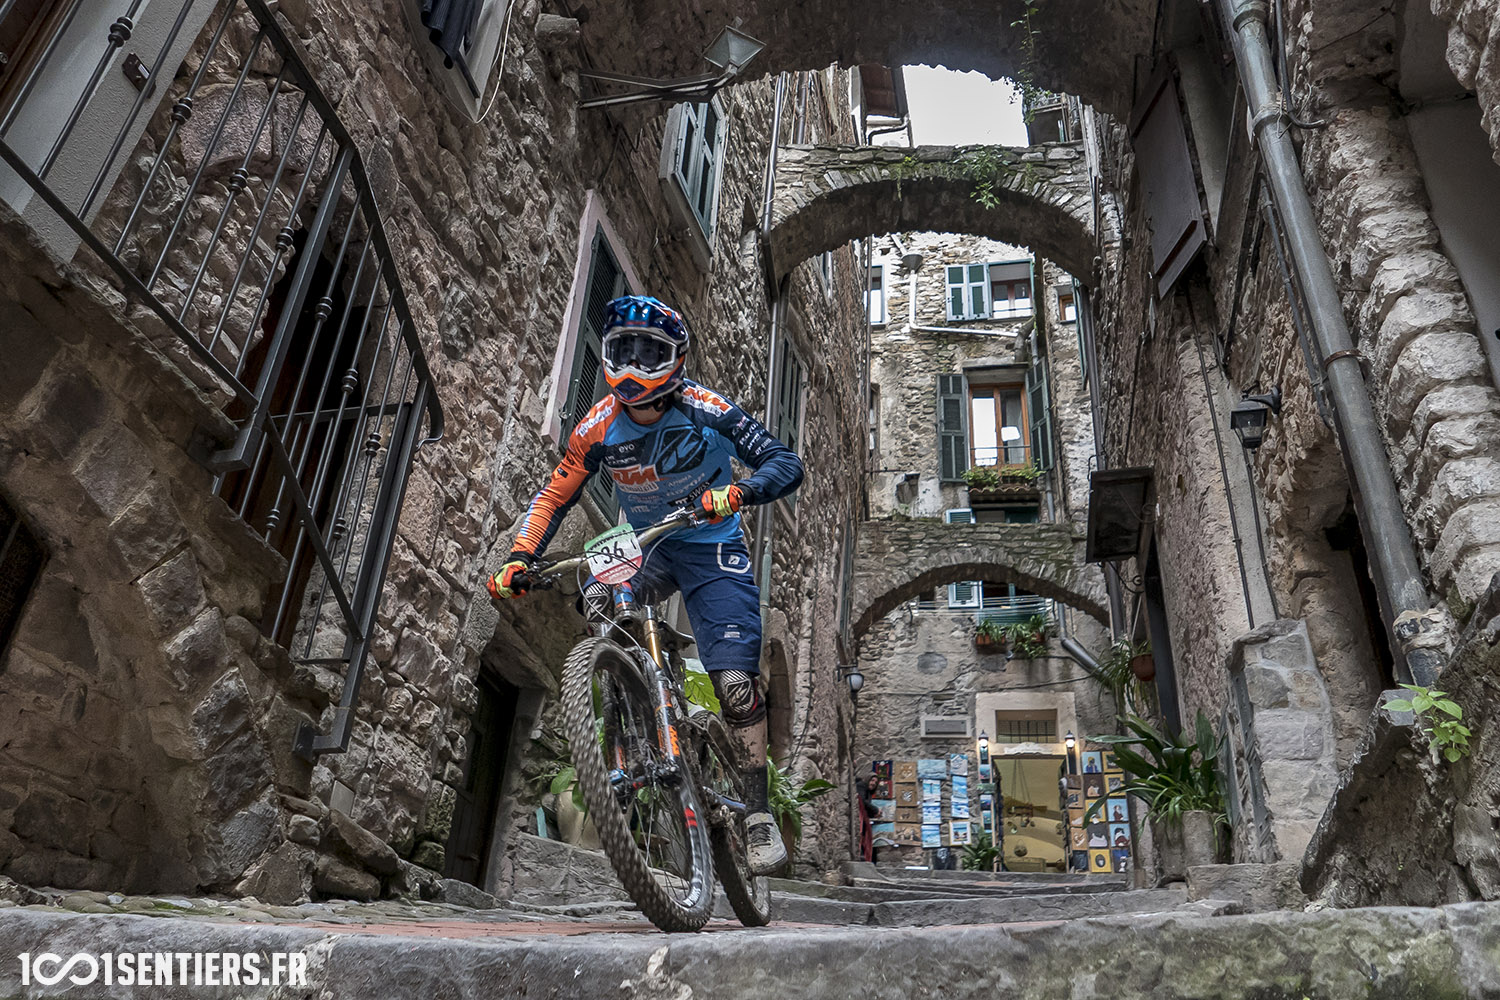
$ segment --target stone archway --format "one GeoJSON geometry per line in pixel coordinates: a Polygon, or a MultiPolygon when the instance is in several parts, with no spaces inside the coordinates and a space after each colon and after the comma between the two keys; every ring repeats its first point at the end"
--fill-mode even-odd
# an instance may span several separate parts
{"type": "Polygon", "coordinates": [[[1088,176],[1082,148],[1075,144],[1046,144],[1033,147],[919,147],[915,149],[847,146],[795,146],[782,149],[778,161],[769,245],[773,270],[779,278],[802,260],[873,233],[919,230],[970,234],[1031,247],[1038,256],[1052,260],[1082,282],[1093,283],[1096,246],[1088,176]],[[987,207],[975,198],[976,184],[986,185],[994,203],[987,207]]]}
{"type": "Polygon", "coordinates": [[[1026,17],[1026,0],[943,0],[922,4],[885,0],[819,0],[792,4],[766,0],[633,0],[629,3],[588,5],[583,44],[594,67],[658,78],[686,77],[703,71],[702,53],[721,28],[731,24],[767,44],[745,71],[749,78],[790,70],[822,69],[835,62],[846,68],[866,63],[939,65],[956,70],[975,70],[995,78],[1016,76],[1024,65],[1038,86],[1073,95],[1117,117],[1129,113],[1138,65],[1150,65],[1157,4],[1154,0],[1094,0],[1038,4],[1030,23],[1032,56],[1023,55],[1029,41],[1025,29],[1011,26],[1026,17]]]}
{"type": "Polygon", "coordinates": [[[1065,524],[986,524],[950,525],[933,522],[872,521],[862,523],[857,544],[854,574],[853,631],[857,637],[900,604],[943,584],[963,579],[1001,578],[1042,596],[1054,599],[1104,622],[1108,620],[1104,588],[1098,571],[1082,562],[1080,547],[1065,524]]]}

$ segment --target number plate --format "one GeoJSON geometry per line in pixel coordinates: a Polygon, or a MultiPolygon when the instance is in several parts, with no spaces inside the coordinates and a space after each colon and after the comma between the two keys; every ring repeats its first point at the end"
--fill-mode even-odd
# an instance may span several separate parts
{"type": "Polygon", "coordinates": [[[643,560],[642,551],[634,528],[628,524],[622,524],[598,536],[587,543],[585,549],[591,573],[601,582],[612,585],[621,583],[633,577],[641,567],[643,560]]]}

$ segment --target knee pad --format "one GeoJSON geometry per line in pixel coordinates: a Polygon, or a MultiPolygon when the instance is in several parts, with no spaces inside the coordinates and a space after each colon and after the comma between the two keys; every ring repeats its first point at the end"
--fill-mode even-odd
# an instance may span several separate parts
{"type": "Polygon", "coordinates": [[[710,672],[716,696],[719,700],[723,718],[731,727],[742,728],[758,724],[766,717],[767,709],[759,690],[756,676],[740,670],[724,670],[710,672]]]}

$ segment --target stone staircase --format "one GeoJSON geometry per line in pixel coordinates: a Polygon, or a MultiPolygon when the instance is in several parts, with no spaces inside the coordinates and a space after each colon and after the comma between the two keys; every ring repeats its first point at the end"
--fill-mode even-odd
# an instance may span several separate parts
{"type": "MultiPolygon", "coordinates": [[[[773,915],[779,922],[897,927],[1048,922],[1097,917],[1179,913],[1208,916],[1242,912],[1244,906],[1236,899],[1193,899],[1185,884],[1170,888],[1134,890],[1124,878],[1065,874],[991,873],[910,869],[856,862],[841,866],[842,885],[773,878],[773,915]]],[[[724,905],[720,916],[732,916],[724,905]]]]}

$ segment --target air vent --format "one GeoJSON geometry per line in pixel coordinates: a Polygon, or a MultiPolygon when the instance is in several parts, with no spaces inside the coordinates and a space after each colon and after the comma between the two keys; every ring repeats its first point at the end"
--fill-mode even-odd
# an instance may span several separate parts
{"type": "Polygon", "coordinates": [[[964,737],[969,736],[969,719],[962,717],[923,717],[921,725],[921,736],[926,737],[939,737],[943,738],[964,737]]]}

